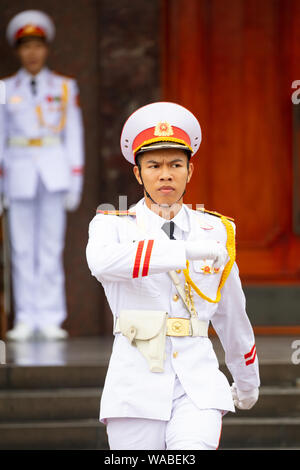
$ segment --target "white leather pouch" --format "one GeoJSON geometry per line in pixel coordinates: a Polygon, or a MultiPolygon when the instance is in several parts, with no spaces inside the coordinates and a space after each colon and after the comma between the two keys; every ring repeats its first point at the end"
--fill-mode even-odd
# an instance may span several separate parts
{"type": "Polygon", "coordinates": [[[163,364],[165,355],[165,344],[167,321],[168,313],[164,311],[150,310],[122,310],[117,321],[115,333],[119,331],[127,337],[131,344],[136,347],[147,360],[151,372],[164,372],[163,364]]]}

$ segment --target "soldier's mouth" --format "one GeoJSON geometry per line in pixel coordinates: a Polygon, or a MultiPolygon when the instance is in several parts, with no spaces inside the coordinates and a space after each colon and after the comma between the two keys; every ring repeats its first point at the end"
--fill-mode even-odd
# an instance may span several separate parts
{"type": "Polygon", "coordinates": [[[174,192],[174,188],[170,186],[161,186],[163,187],[159,188],[159,191],[164,194],[168,194],[172,192],[173,190],[174,192]]]}

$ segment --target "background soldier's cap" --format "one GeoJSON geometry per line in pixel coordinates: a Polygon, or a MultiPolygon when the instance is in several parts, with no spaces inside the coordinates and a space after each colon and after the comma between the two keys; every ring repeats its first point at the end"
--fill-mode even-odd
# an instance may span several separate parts
{"type": "Polygon", "coordinates": [[[27,38],[38,38],[46,40],[47,42],[51,42],[54,38],[55,34],[55,28],[54,24],[52,20],[48,15],[41,11],[37,10],[27,10],[18,14],[11,19],[7,27],[6,34],[7,39],[10,45],[13,46],[18,42],[23,40],[27,38]]]}
{"type": "Polygon", "coordinates": [[[188,110],[182,106],[175,103],[165,102],[155,102],[140,108],[133,113],[126,121],[121,134],[121,149],[124,156],[130,163],[135,164],[135,157],[139,153],[160,148],[179,148],[189,152],[191,156],[195,154],[199,148],[201,141],[201,129],[198,121],[194,115],[188,110]]]}

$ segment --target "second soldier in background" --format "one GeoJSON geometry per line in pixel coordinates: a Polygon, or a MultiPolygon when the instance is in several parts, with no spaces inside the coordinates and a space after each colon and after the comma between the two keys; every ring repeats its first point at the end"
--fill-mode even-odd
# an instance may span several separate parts
{"type": "Polygon", "coordinates": [[[55,73],[46,67],[50,44],[55,34],[55,27],[49,16],[37,10],[27,10],[15,16],[10,22],[7,29],[7,39],[16,52],[21,64],[20,70],[14,75],[5,79],[6,91],[6,105],[0,105],[0,137],[1,187],[4,203],[8,210],[12,264],[12,273],[15,308],[15,327],[7,333],[7,339],[16,340],[26,340],[31,338],[37,333],[45,339],[64,339],[68,334],[61,326],[67,315],[66,309],[63,258],[66,222],[66,210],[76,210],[80,203],[83,183],[84,152],[82,115],[79,105],[77,84],[75,80],[55,73]]]}

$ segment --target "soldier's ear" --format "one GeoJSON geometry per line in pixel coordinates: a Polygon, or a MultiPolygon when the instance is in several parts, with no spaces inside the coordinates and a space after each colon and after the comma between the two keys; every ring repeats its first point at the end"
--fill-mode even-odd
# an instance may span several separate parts
{"type": "Polygon", "coordinates": [[[188,171],[188,175],[187,182],[189,182],[192,176],[194,170],[194,166],[192,162],[189,162],[188,171]]]}
{"type": "Polygon", "coordinates": [[[139,184],[141,185],[143,184],[142,181],[140,174],[140,167],[138,165],[134,165],[133,170],[133,172],[139,184]]]}

